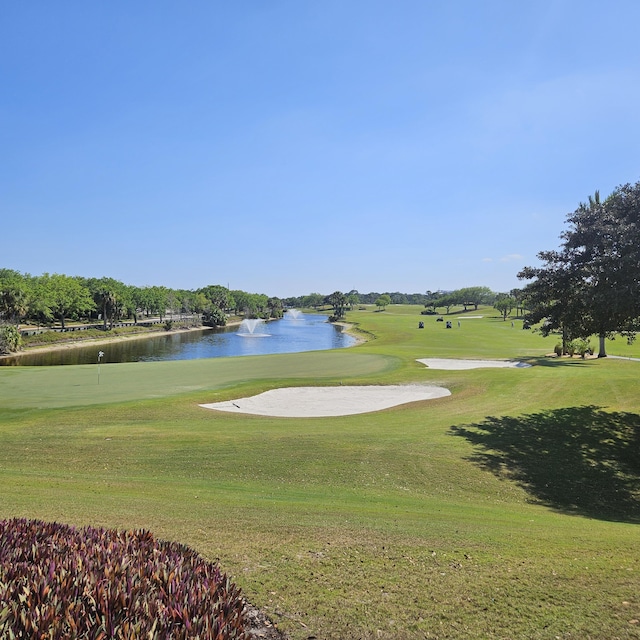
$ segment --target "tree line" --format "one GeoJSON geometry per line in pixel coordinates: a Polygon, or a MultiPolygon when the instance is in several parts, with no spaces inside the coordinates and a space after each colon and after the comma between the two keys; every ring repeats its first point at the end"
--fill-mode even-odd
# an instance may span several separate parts
{"type": "Polygon", "coordinates": [[[220,285],[211,285],[195,290],[173,289],[161,286],[136,287],[111,278],[88,278],[46,273],[37,277],[8,269],[0,269],[0,322],[16,326],[22,323],[52,325],[58,322],[63,329],[68,320],[100,323],[106,331],[116,322],[126,319],[138,322],[138,318],[156,316],[162,320],[168,315],[197,315],[202,317],[207,324],[224,325],[228,313],[250,317],[282,317],[284,306],[280,299],[261,294],[230,290],[220,285]]]}
{"type": "Polygon", "coordinates": [[[471,309],[477,310],[480,305],[492,305],[506,317],[512,310],[521,308],[523,303],[518,289],[513,289],[507,293],[495,292],[484,286],[473,286],[446,292],[441,291],[435,292],[427,292],[428,301],[423,305],[434,313],[443,308],[448,315],[450,308],[462,306],[465,312],[471,309]]]}
{"type": "Polygon", "coordinates": [[[338,291],[330,294],[313,293],[301,296],[285,298],[285,305],[298,308],[317,308],[327,305],[331,306],[330,297],[337,293],[345,296],[347,306],[352,307],[359,304],[375,304],[380,297],[384,295],[388,296],[390,301],[388,304],[409,304],[422,305],[426,303],[428,299],[427,295],[423,293],[415,293],[411,294],[398,292],[387,292],[381,293],[375,292],[361,293],[354,289],[347,292],[342,292],[338,291]]]}
{"type": "Polygon", "coordinates": [[[640,183],[620,185],[604,201],[597,191],[567,216],[568,229],[561,234],[562,243],[559,249],[539,252],[538,257],[542,264],[537,267],[526,267],[517,275],[520,279],[529,281],[521,291],[528,309],[526,317],[531,324],[540,323],[540,331],[545,335],[556,332],[562,335],[562,352],[567,353],[571,342],[597,335],[599,340],[599,357],[606,357],[605,340],[620,334],[632,342],[640,325],[640,183]]]}
{"type": "Polygon", "coordinates": [[[307,308],[317,308],[325,306],[329,306],[334,312],[333,318],[338,319],[344,317],[346,311],[363,304],[374,304],[383,310],[390,304],[411,304],[424,306],[426,311],[422,313],[436,313],[440,310],[444,310],[448,314],[452,307],[463,307],[466,312],[471,308],[477,310],[480,305],[493,305],[505,318],[515,309],[519,314],[524,311],[525,300],[520,289],[513,289],[507,293],[495,292],[485,286],[473,286],[450,291],[427,291],[423,294],[380,293],[374,292],[366,294],[362,294],[355,290],[345,293],[336,291],[327,296],[316,293],[296,298],[285,298],[286,305],[307,308]]]}

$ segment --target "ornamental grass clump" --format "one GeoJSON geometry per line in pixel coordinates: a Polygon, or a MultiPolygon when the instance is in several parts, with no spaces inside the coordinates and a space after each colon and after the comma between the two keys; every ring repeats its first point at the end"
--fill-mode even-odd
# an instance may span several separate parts
{"type": "Polygon", "coordinates": [[[220,569],[217,563],[208,562],[188,547],[175,543],[156,540],[150,532],[142,530],[124,532],[88,527],[78,529],[62,524],[22,519],[0,520],[0,638],[61,638],[122,639],[157,638],[231,640],[247,638],[244,601],[238,588],[220,569]]]}

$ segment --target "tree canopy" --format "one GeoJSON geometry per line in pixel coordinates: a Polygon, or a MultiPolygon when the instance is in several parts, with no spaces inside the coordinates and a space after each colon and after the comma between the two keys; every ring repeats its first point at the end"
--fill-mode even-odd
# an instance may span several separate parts
{"type": "Polygon", "coordinates": [[[68,320],[91,322],[100,321],[104,330],[112,328],[114,323],[126,318],[133,318],[136,323],[140,314],[146,316],[159,316],[162,320],[168,313],[172,316],[176,314],[200,315],[209,324],[222,325],[226,324],[226,314],[234,311],[249,317],[282,317],[283,303],[281,299],[263,294],[229,290],[222,285],[209,285],[197,290],[172,289],[157,285],[141,287],[126,284],[110,277],[95,278],[73,277],[62,274],[45,274],[35,277],[5,268],[0,268],[0,325],[18,325],[24,321],[48,325],[57,321],[63,329],[68,320]]]}
{"type": "Polygon", "coordinates": [[[519,279],[532,280],[521,291],[528,309],[526,319],[533,324],[542,322],[541,331],[545,334],[555,330],[562,331],[564,347],[572,339],[598,335],[600,344],[599,357],[606,357],[605,338],[619,332],[632,340],[635,336],[640,316],[640,182],[633,185],[627,184],[616,188],[606,200],[601,201],[598,191],[566,218],[569,228],[560,235],[563,242],[557,251],[541,251],[538,256],[542,263],[541,267],[526,267],[518,275],[519,279]]]}
{"type": "Polygon", "coordinates": [[[335,291],[327,297],[327,302],[333,307],[334,311],[334,317],[337,319],[343,318],[345,314],[345,308],[348,303],[347,296],[343,293],[339,291],[335,291]]]}
{"type": "Polygon", "coordinates": [[[375,303],[376,305],[377,306],[383,310],[390,304],[391,304],[391,297],[387,294],[383,294],[377,299],[375,303]]]}

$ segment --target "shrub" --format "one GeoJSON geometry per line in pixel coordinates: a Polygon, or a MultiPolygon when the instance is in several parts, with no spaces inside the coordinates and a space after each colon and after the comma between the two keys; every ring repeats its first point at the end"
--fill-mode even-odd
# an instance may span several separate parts
{"type": "Polygon", "coordinates": [[[166,331],[171,331],[173,327],[173,320],[169,319],[167,319],[164,323],[164,327],[166,331]]]}
{"type": "Polygon", "coordinates": [[[247,638],[247,617],[240,591],[220,569],[217,563],[207,562],[187,546],[155,540],[152,534],[144,530],[122,532],[88,527],[79,529],[60,524],[20,519],[0,521],[0,638],[116,638],[124,640],[147,638],[234,640],[247,638]]]}
{"type": "Polygon", "coordinates": [[[590,343],[586,339],[578,338],[580,339],[575,339],[571,342],[570,347],[573,351],[572,355],[576,353],[580,355],[583,359],[588,354],[592,353],[590,343]]]}
{"type": "Polygon", "coordinates": [[[563,353],[563,347],[561,343],[557,343],[554,347],[554,353],[557,355],[555,356],[561,357],[563,353]]]}
{"type": "Polygon", "coordinates": [[[212,309],[205,311],[203,315],[203,323],[208,326],[226,326],[226,315],[221,309],[217,308],[212,308],[212,309]]]}
{"type": "Polygon", "coordinates": [[[0,354],[5,354],[14,352],[20,349],[22,342],[22,338],[20,333],[17,328],[11,325],[0,325],[0,354]]]}

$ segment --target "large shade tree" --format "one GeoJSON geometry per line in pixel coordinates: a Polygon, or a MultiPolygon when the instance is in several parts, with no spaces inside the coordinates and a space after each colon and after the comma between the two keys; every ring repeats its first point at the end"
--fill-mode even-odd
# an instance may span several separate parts
{"type": "Polygon", "coordinates": [[[458,299],[458,302],[464,306],[466,312],[467,307],[473,305],[475,310],[477,310],[480,304],[491,304],[496,300],[496,295],[489,287],[483,286],[476,286],[472,287],[468,287],[456,290],[454,293],[458,299]]]}
{"type": "Polygon", "coordinates": [[[541,252],[537,255],[543,263],[541,267],[527,267],[517,275],[522,279],[533,280],[522,289],[528,308],[527,318],[532,322],[544,320],[543,328],[547,331],[560,328],[565,339],[586,338],[595,333],[599,338],[599,357],[606,357],[605,339],[619,332],[630,339],[634,339],[640,316],[640,183],[618,187],[605,201],[601,201],[598,191],[566,218],[570,228],[561,235],[563,242],[558,251],[541,252]]]}
{"type": "Polygon", "coordinates": [[[585,304],[580,292],[581,284],[576,271],[572,270],[567,256],[557,251],[544,251],[537,255],[545,264],[541,267],[525,267],[518,275],[521,279],[532,280],[520,291],[527,308],[525,322],[531,325],[541,324],[539,329],[544,337],[556,331],[562,334],[562,352],[567,353],[569,342],[583,332],[582,321],[584,317],[585,304]]]}

